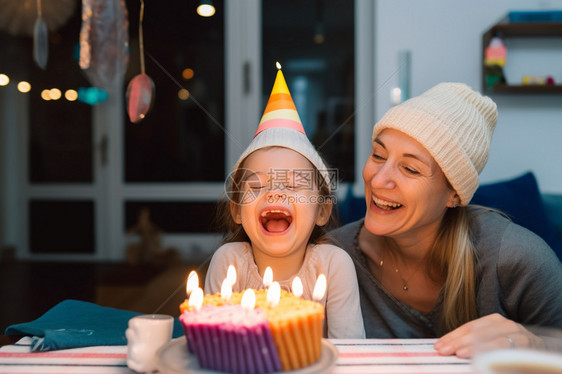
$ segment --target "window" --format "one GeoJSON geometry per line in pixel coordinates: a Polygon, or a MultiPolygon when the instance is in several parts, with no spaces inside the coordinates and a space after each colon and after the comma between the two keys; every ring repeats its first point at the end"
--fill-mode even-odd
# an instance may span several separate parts
{"type": "Polygon", "coordinates": [[[307,135],[327,162],[328,167],[339,169],[339,178],[347,183],[355,181],[354,162],[354,82],[355,78],[354,65],[354,2],[341,0],[320,0],[310,1],[288,0],[268,0],[262,2],[263,41],[262,45],[263,89],[263,100],[265,108],[274,81],[276,69],[275,62],[280,61],[290,91],[307,135]]]}

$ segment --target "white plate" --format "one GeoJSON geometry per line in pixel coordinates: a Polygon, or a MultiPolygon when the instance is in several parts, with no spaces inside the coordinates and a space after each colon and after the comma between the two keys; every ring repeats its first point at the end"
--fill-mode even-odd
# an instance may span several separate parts
{"type": "MultiPolygon", "coordinates": [[[[199,368],[196,357],[188,352],[187,349],[185,336],[174,339],[166,344],[158,350],[157,355],[159,360],[158,364],[158,368],[161,373],[168,374],[217,373],[223,373],[199,368]]],[[[284,374],[302,374],[329,373],[335,365],[338,357],[338,352],[334,345],[324,339],[322,341],[322,354],[319,361],[313,364],[298,370],[282,372],[284,374]]]]}

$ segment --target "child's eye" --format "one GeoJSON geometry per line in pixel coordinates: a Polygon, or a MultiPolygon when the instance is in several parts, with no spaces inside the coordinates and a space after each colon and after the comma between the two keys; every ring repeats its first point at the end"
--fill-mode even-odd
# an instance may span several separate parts
{"type": "Polygon", "coordinates": [[[301,184],[289,184],[291,185],[286,185],[286,188],[293,191],[302,189],[305,186],[301,184]]]}
{"type": "Polygon", "coordinates": [[[261,184],[257,183],[249,183],[248,186],[249,189],[254,191],[258,191],[264,188],[265,187],[261,184]]]}

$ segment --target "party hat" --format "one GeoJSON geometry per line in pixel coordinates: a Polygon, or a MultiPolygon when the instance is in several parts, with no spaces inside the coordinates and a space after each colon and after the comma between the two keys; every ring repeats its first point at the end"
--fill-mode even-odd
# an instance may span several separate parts
{"type": "Polygon", "coordinates": [[[276,146],[291,149],[299,153],[309,160],[318,171],[325,185],[331,187],[330,175],[322,159],[307,137],[303,126],[293,101],[284,77],[281,71],[281,65],[277,63],[278,70],[275,82],[267,105],[260,122],[257,130],[252,141],[244,151],[235,165],[234,170],[238,169],[245,158],[253,152],[259,149],[276,146]]]}
{"type": "Polygon", "coordinates": [[[301,121],[293,101],[284,77],[279,63],[277,63],[278,72],[271,92],[270,97],[262,117],[257,130],[255,136],[267,129],[275,127],[284,127],[294,129],[306,135],[301,121]]]}

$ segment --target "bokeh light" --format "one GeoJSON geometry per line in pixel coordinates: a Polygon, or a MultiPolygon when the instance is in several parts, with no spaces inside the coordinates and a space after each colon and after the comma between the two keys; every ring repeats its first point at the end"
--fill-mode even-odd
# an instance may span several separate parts
{"type": "Polygon", "coordinates": [[[182,77],[186,80],[192,79],[194,75],[194,70],[190,68],[187,68],[182,71],[182,77]]]}
{"type": "Polygon", "coordinates": [[[43,89],[41,93],[41,98],[46,101],[50,101],[51,100],[50,91],[49,89],[43,89]]]}
{"type": "Polygon", "coordinates": [[[210,17],[214,15],[215,13],[215,8],[210,0],[202,0],[200,5],[197,8],[197,12],[200,16],[205,17],[210,17]]]}
{"type": "Polygon", "coordinates": [[[20,92],[24,93],[28,93],[31,89],[31,84],[25,81],[20,81],[17,86],[17,88],[20,92]]]}
{"type": "Polygon", "coordinates": [[[178,91],[178,95],[179,99],[183,100],[187,100],[188,99],[190,95],[188,90],[186,89],[181,89],[178,91]]]}
{"type": "Polygon", "coordinates": [[[8,76],[4,74],[0,74],[0,86],[6,86],[9,82],[10,80],[8,76]]]}
{"type": "Polygon", "coordinates": [[[72,89],[67,89],[69,90],[65,91],[65,98],[69,101],[76,101],[78,97],[78,95],[77,91],[72,89]]]}
{"type": "Polygon", "coordinates": [[[49,93],[52,100],[56,100],[60,99],[62,95],[60,90],[57,88],[52,88],[49,93]]]}

